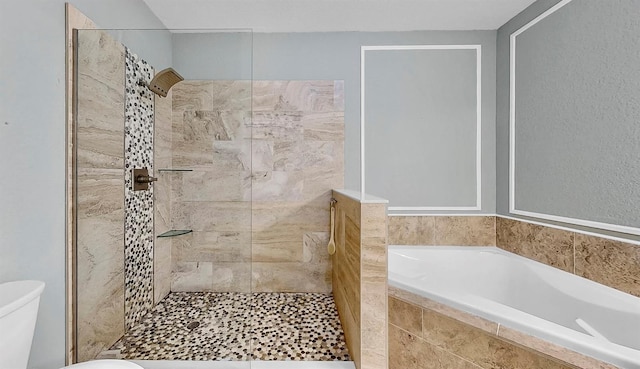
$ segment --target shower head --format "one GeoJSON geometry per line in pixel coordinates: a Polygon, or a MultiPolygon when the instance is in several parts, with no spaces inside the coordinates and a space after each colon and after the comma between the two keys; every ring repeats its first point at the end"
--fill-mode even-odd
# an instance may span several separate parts
{"type": "MultiPolygon", "coordinates": [[[[156,74],[147,87],[153,92],[165,98],[172,86],[179,82],[185,79],[177,73],[173,68],[166,68],[156,74]]],[[[145,85],[147,84],[141,83],[145,85]]]]}

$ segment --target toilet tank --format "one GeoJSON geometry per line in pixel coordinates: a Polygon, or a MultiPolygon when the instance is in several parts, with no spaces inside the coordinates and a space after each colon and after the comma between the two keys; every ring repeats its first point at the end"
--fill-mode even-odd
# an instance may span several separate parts
{"type": "Polygon", "coordinates": [[[37,315],[40,297],[45,285],[42,281],[25,280],[2,283],[0,285],[0,368],[22,369],[27,367],[37,315]]]}

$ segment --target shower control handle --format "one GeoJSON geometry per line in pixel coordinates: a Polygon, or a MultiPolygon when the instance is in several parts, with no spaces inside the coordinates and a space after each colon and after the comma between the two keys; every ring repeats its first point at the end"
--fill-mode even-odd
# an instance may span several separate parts
{"type": "Polygon", "coordinates": [[[153,182],[158,180],[156,177],[150,176],[147,168],[134,168],[132,171],[132,179],[131,183],[133,192],[134,191],[149,190],[149,184],[153,182]]]}
{"type": "Polygon", "coordinates": [[[137,175],[135,179],[137,183],[150,183],[158,180],[157,177],[153,177],[148,175],[137,175]]]}

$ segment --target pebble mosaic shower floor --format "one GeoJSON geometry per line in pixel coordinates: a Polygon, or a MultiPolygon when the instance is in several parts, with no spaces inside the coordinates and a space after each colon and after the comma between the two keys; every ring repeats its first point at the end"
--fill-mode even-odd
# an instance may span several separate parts
{"type": "Polygon", "coordinates": [[[317,293],[223,293],[198,292],[174,292],[165,298],[121,339],[111,349],[120,351],[124,359],[135,360],[297,360],[330,361],[350,360],[340,322],[332,295],[317,293]]]}

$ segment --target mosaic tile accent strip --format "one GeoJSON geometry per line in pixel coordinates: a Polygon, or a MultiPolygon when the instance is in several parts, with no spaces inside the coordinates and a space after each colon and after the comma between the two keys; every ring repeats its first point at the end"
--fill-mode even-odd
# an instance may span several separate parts
{"type": "Polygon", "coordinates": [[[153,67],[126,48],[125,69],[125,327],[131,328],[153,307],[153,184],[148,191],[132,191],[132,168],[148,168],[151,176],[153,172],[153,143],[154,95],[147,87],[139,85],[138,81],[150,82],[154,74],[153,67]]]}
{"type": "Polygon", "coordinates": [[[335,361],[350,360],[339,318],[332,295],[319,293],[223,293],[201,292],[174,292],[162,301],[121,339],[111,349],[121,351],[123,359],[152,360],[282,360],[309,361],[335,361]]]}

